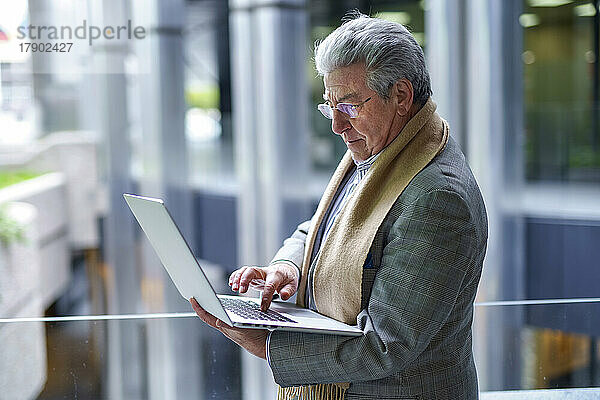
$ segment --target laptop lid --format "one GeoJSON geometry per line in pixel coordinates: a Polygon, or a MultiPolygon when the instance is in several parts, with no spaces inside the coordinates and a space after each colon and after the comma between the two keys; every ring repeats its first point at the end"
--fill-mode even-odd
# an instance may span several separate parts
{"type": "Polygon", "coordinates": [[[166,270],[182,296],[188,301],[193,296],[202,308],[214,316],[230,325],[234,325],[224,309],[208,279],[200,267],[189,246],[170,215],[163,201],[159,199],[128,194],[123,194],[124,198],[154,249],[166,270]]]}

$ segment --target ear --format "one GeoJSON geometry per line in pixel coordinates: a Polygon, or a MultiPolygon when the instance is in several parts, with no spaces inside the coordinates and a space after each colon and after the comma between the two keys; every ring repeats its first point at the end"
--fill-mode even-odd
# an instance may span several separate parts
{"type": "Polygon", "coordinates": [[[405,78],[402,78],[394,83],[392,91],[393,98],[396,103],[397,110],[396,112],[401,116],[406,116],[410,111],[413,104],[413,98],[414,92],[413,87],[411,82],[405,78]]]}

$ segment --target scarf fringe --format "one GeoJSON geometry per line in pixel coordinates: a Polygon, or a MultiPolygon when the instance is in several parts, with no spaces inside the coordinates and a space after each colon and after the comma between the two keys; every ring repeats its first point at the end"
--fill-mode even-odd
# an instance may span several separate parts
{"type": "Polygon", "coordinates": [[[278,389],[277,400],[343,400],[350,384],[344,383],[339,384],[322,384],[293,387],[287,387],[283,388],[279,386],[278,389]]]}

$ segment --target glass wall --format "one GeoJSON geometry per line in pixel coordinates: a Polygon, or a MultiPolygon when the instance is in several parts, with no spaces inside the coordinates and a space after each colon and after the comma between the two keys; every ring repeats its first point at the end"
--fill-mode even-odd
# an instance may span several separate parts
{"type": "Polygon", "coordinates": [[[599,80],[600,72],[596,61],[599,40],[598,19],[594,2],[586,1],[566,1],[554,2],[524,1],[523,12],[518,18],[523,30],[523,51],[521,55],[524,73],[525,132],[525,156],[526,178],[530,181],[555,181],[600,183],[600,147],[599,80]]]}

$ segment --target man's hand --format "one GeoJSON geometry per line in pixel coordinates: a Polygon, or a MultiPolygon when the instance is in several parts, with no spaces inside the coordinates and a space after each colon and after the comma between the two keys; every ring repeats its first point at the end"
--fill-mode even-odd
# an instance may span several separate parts
{"type": "Polygon", "coordinates": [[[268,330],[256,329],[246,329],[231,327],[207,312],[200,306],[194,298],[190,298],[190,303],[197,314],[205,323],[218,330],[228,338],[247,350],[252,354],[262,359],[266,359],[266,341],[268,334],[268,330]]]}
{"type": "Polygon", "coordinates": [[[298,286],[298,269],[289,263],[276,263],[266,267],[255,267],[245,266],[233,272],[229,278],[229,284],[234,291],[239,291],[239,293],[245,293],[249,286],[263,286],[262,281],[264,282],[261,303],[261,310],[266,311],[269,307],[275,293],[278,292],[282,300],[286,300],[296,293],[298,286]]]}

